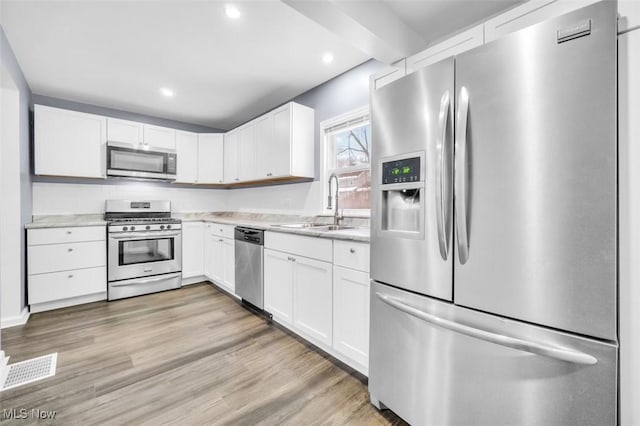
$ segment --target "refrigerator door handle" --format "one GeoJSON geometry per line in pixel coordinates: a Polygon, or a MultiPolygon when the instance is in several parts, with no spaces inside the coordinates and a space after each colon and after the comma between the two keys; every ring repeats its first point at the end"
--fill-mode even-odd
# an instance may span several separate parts
{"type": "Polygon", "coordinates": [[[456,154],[455,173],[455,207],[459,262],[464,265],[468,261],[469,251],[468,229],[467,218],[467,201],[468,179],[466,167],[467,133],[467,124],[469,104],[469,99],[468,90],[463,86],[460,90],[457,115],[457,122],[455,138],[455,150],[456,154]]]}
{"type": "Polygon", "coordinates": [[[449,251],[450,227],[448,222],[448,218],[450,214],[449,207],[451,203],[446,199],[445,194],[449,194],[451,184],[449,175],[446,171],[446,164],[450,164],[451,149],[448,148],[448,142],[446,138],[449,117],[450,101],[450,94],[448,90],[442,95],[438,123],[439,123],[438,132],[439,140],[437,144],[439,155],[437,178],[435,196],[436,194],[436,204],[439,208],[437,215],[437,230],[440,253],[444,261],[447,260],[449,251]]]}
{"type": "Polygon", "coordinates": [[[376,292],[376,296],[384,303],[405,313],[429,323],[458,333],[499,345],[571,363],[587,365],[595,365],[598,361],[596,358],[589,354],[548,344],[530,341],[503,335],[475,328],[438,317],[434,315],[422,311],[412,306],[406,304],[395,298],[376,292]]]}

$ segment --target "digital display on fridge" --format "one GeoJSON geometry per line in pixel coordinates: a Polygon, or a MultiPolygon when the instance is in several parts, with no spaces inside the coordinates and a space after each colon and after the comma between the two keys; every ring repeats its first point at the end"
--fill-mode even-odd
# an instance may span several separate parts
{"type": "Polygon", "coordinates": [[[382,165],[382,184],[386,184],[403,183],[420,181],[420,157],[410,158],[385,162],[382,165]]]}

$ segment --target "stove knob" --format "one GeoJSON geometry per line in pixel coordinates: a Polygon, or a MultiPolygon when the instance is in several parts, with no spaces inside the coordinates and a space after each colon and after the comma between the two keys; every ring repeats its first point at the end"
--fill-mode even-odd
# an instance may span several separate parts
{"type": "Polygon", "coordinates": [[[164,225],[160,225],[160,229],[162,230],[166,227],[164,225]]]}
{"type": "Polygon", "coordinates": [[[167,229],[171,229],[171,225],[167,225],[166,227],[167,229]]]}
{"type": "Polygon", "coordinates": [[[130,229],[132,231],[136,230],[135,229],[135,226],[131,226],[130,229]]]}
{"type": "Polygon", "coordinates": [[[148,224],[145,228],[146,230],[150,230],[151,228],[148,224]]]}
{"type": "Polygon", "coordinates": [[[125,225],[122,229],[124,230],[122,231],[127,231],[128,229],[127,225],[126,227],[125,225]]]}

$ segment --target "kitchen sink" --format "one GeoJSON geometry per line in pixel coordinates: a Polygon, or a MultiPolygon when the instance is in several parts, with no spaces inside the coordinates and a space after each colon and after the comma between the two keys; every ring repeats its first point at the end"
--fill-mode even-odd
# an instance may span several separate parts
{"type": "Polygon", "coordinates": [[[278,224],[272,226],[291,229],[303,229],[324,232],[335,231],[342,230],[355,229],[355,227],[342,225],[322,224],[304,223],[292,223],[288,224],[278,224]]]}

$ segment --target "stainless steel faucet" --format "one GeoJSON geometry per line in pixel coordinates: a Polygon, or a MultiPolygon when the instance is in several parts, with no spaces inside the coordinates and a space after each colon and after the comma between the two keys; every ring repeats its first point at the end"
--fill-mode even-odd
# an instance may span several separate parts
{"type": "Polygon", "coordinates": [[[339,200],[338,196],[339,192],[339,183],[338,176],[334,173],[332,173],[328,181],[329,188],[329,192],[327,209],[332,209],[332,205],[331,184],[332,181],[335,177],[335,202],[334,221],[334,225],[338,226],[345,217],[340,213],[339,208],[339,200]]]}

